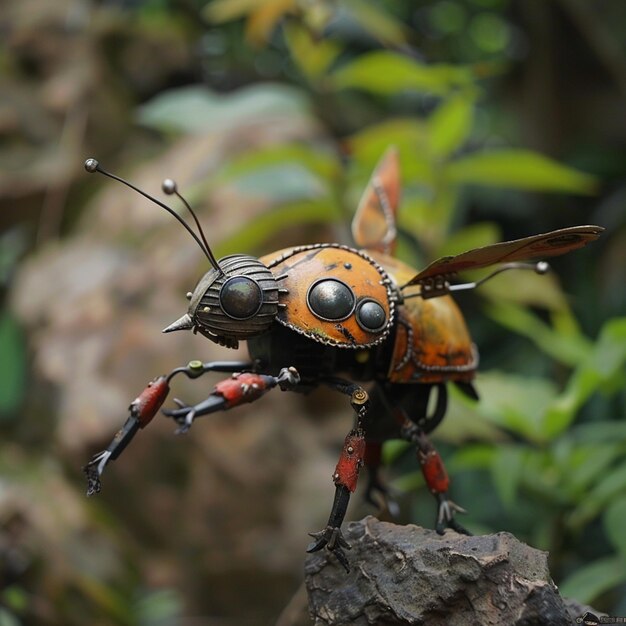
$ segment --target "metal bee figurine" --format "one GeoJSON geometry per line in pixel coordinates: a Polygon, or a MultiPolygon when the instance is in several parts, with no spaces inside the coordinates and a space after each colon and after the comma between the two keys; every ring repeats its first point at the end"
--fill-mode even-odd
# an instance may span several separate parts
{"type": "Polygon", "coordinates": [[[415,444],[425,482],[437,501],[436,531],[442,534],[447,526],[464,533],[454,514],[465,511],[448,498],[449,480],[443,462],[427,436],[444,417],[447,403],[446,385],[450,382],[472,397],[477,397],[472,384],[479,358],[460,311],[450,294],[455,291],[474,288],[504,269],[530,269],[542,274],[549,269],[545,261],[529,264],[520,261],[564,254],[597,239],[604,228],[597,226],[576,226],[509,242],[495,244],[437,260],[419,272],[393,257],[396,238],[395,216],[400,194],[399,158],[393,147],[382,157],[364,193],[351,226],[356,248],[329,242],[288,248],[257,258],[241,253],[216,260],[196,217],[170,180],[164,182],[163,191],[179,196],[192,214],[198,233],[172,209],[127,182],[103,170],[93,158],[84,163],[88,172],[100,172],[129,186],[168,211],[181,222],[205,254],[211,267],[188,295],[188,311],[162,332],[189,330],[232,349],[242,340],[247,340],[250,361],[192,362],[152,381],[130,405],[130,415],[107,449],[95,456],[84,468],[88,481],[88,496],[100,491],[100,477],[107,463],[117,458],[138,431],[150,422],[166,400],[172,378],[180,373],[194,379],[212,371],[232,374],[216,384],[206,400],[190,407],[176,399],[177,408],[162,411],[178,423],[180,432],[187,431],[197,417],[256,401],[276,386],[284,391],[307,391],[324,384],[347,396],[354,413],[354,426],[346,436],[333,476],[335,492],[327,527],[313,534],[309,553],[325,548],[333,552],[347,571],[346,549],[350,547],[342,536],[341,526],[362,466],[369,468],[368,497],[385,491],[377,473],[382,442],[390,438],[403,438],[415,444]],[[452,283],[458,271],[502,264],[491,274],[477,283],[452,283]],[[360,383],[372,383],[369,394],[360,383]],[[434,394],[433,408],[429,411],[429,398],[434,394]]]}

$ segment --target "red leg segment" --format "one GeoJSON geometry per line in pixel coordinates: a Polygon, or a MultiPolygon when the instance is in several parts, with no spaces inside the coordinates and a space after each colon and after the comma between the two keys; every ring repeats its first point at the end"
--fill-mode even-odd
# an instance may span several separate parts
{"type": "Polygon", "coordinates": [[[455,518],[455,513],[465,513],[466,511],[447,497],[450,481],[442,459],[437,451],[424,432],[411,424],[412,435],[408,438],[417,444],[417,455],[427,486],[438,502],[438,508],[437,519],[435,528],[439,534],[443,534],[446,527],[450,527],[457,532],[464,534],[470,534],[455,518]]]}
{"type": "Polygon", "coordinates": [[[235,373],[228,379],[218,382],[210,396],[203,401],[195,405],[188,405],[176,399],[177,409],[163,411],[166,416],[171,417],[179,424],[179,433],[188,431],[195,418],[222,410],[227,410],[237,406],[255,401],[269,391],[277,386],[284,390],[289,390],[294,388],[299,384],[300,378],[297,371],[293,368],[283,368],[278,376],[274,376],[249,372],[235,373]]]}
{"type": "Polygon", "coordinates": [[[170,390],[168,377],[164,376],[159,376],[149,383],[141,393],[130,405],[129,409],[131,416],[136,418],[139,423],[139,427],[143,428],[152,420],[163,404],[170,390]]]}
{"type": "Polygon", "coordinates": [[[159,376],[149,383],[134,401],[129,406],[130,415],[120,430],[118,430],[107,449],[95,455],[88,464],[83,469],[88,481],[87,496],[93,495],[101,490],[100,477],[106,465],[117,458],[135,436],[139,429],[143,429],[152,420],[163,404],[169,392],[169,384],[170,376],[159,376]]]}
{"type": "MultiPolygon", "coordinates": [[[[439,395],[435,415],[431,417],[415,415],[411,420],[402,407],[394,403],[392,398],[387,395],[387,400],[392,408],[394,416],[400,426],[401,436],[408,441],[415,443],[417,447],[417,456],[427,486],[438,502],[438,509],[435,529],[442,535],[447,526],[460,533],[469,534],[467,530],[455,520],[455,513],[465,513],[466,511],[449,499],[447,494],[450,486],[450,480],[442,459],[422,428],[422,424],[439,423],[445,408],[445,400],[439,395]]],[[[439,394],[445,393],[445,389],[440,387],[439,394]]]]}
{"type": "MultiPolygon", "coordinates": [[[[107,449],[95,455],[83,469],[88,479],[87,495],[93,495],[101,490],[100,477],[106,465],[118,457],[139,430],[144,428],[155,416],[163,404],[169,392],[169,382],[176,374],[183,373],[188,377],[194,379],[209,371],[235,372],[252,364],[240,362],[219,362],[203,363],[199,361],[192,361],[187,366],[175,369],[168,376],[160,376],[151,381],[132,403],[129,408],[130,415],[122,427],[115,435],[107,449]]],[[[299,374],[292,368],[284,368],[277,377],[249,372],[234,373],[232,377],[218,383],[210,397],[202,403],[193,407],[187,406],[179,402],[179,409],[165,412],[180,422],[183,431],[189,428],[195,416],[228,409],[241,404],[254,401],[277,385],[284,389],[294,388],[299,382],[299,374]]]]}
{"type": "Polygon", "coordinates": [[[366,447],[365,438],[362,430],[357,429],[351,431],[346,437],[344,443],[335,471],[333,475],[333,480],[336,486],[341,485],[345,486],[352,494],[356,489],[359,471],[363,464],[366,447]]]}
{"type": "Polygon", "coordinates": [[[234,374],[230,379],[227,379],[219,382],[215,385],[214,394],[224,397],[226,409],[245,403],[252,402],[263,395],[277,384],[275,377],[251,373],[234,374]]]}
{"type": "Polygon", "coordinates": [[[418,453],[418,458],[426,484],[431,492],[436,495],[447,492],[450,484],[449,478],[442,459],[438,452],[433,445],[428,439],[424,433],[419,434],[418,453]]]}
{"type": "Polygon", "coordinates": [[[346,436],[339,460],[333,474],[333,480],[335,484],[335,494],[327,525],[323,530],[310,534],[315,540],[307,547],[307,552],[315,552],[325,547],[334,554],[345,569],[349,572],[349,564],[343,549],[351,549],[341,532],[341,526],[345,517],[351,494],[356,488],[359,472],[364,462],[366,447],[365,436],[362,427],[362,421],[366,415],[369,407],[369,398],[367,392],[358,385],[337,379],[327,379],[326,383],[338,391],[350,396],[350,402],[355,412],[355,427],[346,436]]]}

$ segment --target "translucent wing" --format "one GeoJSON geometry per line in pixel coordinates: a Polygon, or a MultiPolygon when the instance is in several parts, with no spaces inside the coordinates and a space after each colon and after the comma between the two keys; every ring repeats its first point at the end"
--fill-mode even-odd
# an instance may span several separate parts
{"type": "Polygon", "coordinates": [[[409,281],[405,286],[418,284],[429,278],[452,274],[465,270],[481,268],[499,263],[528,260],[533,258],[558,256],[582,247],[598,238],[605,228],[593,225],[584,225],[565,228],[533,236],[474,249],[457,255],[443,257],[433,262],[409,281]]]}
{"type": "Polygon", "coordinates": [[[388,149],[378,164],[361,199],[352,222],[352,232],[353,238],[358,247],[379,251],[388,254],[393,254],[395,248],[396,234],[396,213],[399,202],[400,192],[400,174],[399,157],[397,149],[393,147],[388,149]]]}

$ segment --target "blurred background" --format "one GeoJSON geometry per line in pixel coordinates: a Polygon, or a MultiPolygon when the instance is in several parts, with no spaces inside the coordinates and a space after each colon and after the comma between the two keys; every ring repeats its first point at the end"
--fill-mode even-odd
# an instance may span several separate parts
{"type": "MultiPolygon", "coordinates": [[[[511,272],[458,299],[482,355],[478,404],[454,395],[449,415],[434,436],[453,477],[452,497],[470,510],[462,522],[476,534],[505,530],[550,554],[551,571],[562,593],[615,615],[626,615],[626,208],[626,4],[617,0],[432,0],[109,0],[0,0],[0,625],[249,626],[292,623],[284,609],[300,585],[307,533],[324,525],[334,492],[330,476],[352,415],[345,402],[321,391],[304,398],[275,392],[254,405],[198,421],[187,436],[174,436],[174,423],[157,418],[106,472],[101,496],[87,500],[81,467],[125,421],[128,404],[152,377],[189,361],[244,357],[189,334],[162,335],[160,330],[187,310],[185,295],[207,269],[206,259],[187,234],[163,211],[113,181],[86,174],[81,164],[89,155],[161,199],[160,180],[170,176],[198,212],[217,256],[241,251],[259,255],[290,245],[328,241],[350,242],[348,224],[373,167],[388,145],[398,145],[403,168],[400,256],[418,269],[440,255],[576,224],[600,224],[608,229],[597,243],[553,262],[549,277],[511,272]]],[[[388,478],[402,507],[401,521],[433,526],[435,509],[410,450],[394,441],[385,450],[388,478]]],[[[195,381],[175,380],[173,395],[197,403],[216,382],[208,377],[195,381]]],[[[376,512],[356,502],[351,517],[376,512]]]]}

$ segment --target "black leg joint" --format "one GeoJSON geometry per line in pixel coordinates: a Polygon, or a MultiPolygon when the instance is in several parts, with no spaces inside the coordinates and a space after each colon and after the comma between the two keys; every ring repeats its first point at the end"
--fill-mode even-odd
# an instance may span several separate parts
{"type": "Polygon", "coordinates": [[[413,418],[413,420],[424,432],[428,433],[433,431],[438,426],[445,416],[448,404],[448,398],[447,387],[443,382],[429,387],[427,392],[423,398],[422,413],[417,419],[413,418]],[[427,403],[434,388],[437,393],[437,397],[434,412],[430,415],[427,414],[427,403]]]}
{"type": "Polygon", "coordinates": [[[340,527],[345,517],[351,494],[348,488],[343,485],[337,485],[335,495],[328,522],[328,526],[336,527],[340,527]]]}
{"type": "Polygon", "coordinates": [[[127,446],[140,428],[140,424],[137,418],[130,416],[115,435],[110,445],[108,446],[107,451],[110,452],[110,460],[115,460],[127,446]]]}

